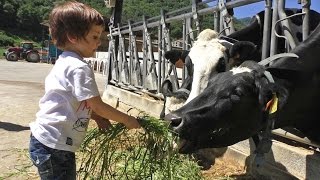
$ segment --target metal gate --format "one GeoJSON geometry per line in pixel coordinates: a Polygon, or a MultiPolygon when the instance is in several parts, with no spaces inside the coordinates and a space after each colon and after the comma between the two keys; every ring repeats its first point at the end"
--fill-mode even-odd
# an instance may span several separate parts
{"type": "MultiPolygon", "coordinates": [[[[294,16],[301,16],[302,20],[303,40],[307,39],[310,33],[309,26],[309,15],[311,0],[296,0],[299,5],[301,3],[302,13],[292,15],[289,17],[284,13],[285,5],[285,0],[210,0],[199,2],[196,0],[192,0],[189,6],[170,12],[160,11],[158,16],[147,18],[142,16],[142,21],[136,22],[129,21],[126,25],[120,26],[123,0],[117,0],[113,9],[113,15],[110,20],[109,49],[108,48],[109,55],[104,67],[107,78],[107,85],[114,85],[129,91],[137,91],[145,93],[158,98],[163,98],[161,91],[161,84],[165,79],[170,78],[177,90],[187,74],[185,67],[181,72],[164,57],[164,53],[174,48],[186,50],[190,48],[198,33],[202,30],[201,25],[200,17],[209,14],[213,15],[213,28],[222,35],[227,35],[234,32],[233,17],[230,10],[241,6],[264,1],[265,5],[265,13],[263,29],[262,60],[275,54],[277,47],[277,38],[283,38],[286,40],[287,52],[296,46],[298,42],[291,32],[290,23],[289,19],[294,16]],[[168,24],[180,21],[182,30],[181,40],[173,42],[168,24]],[[275,31],[277,26],[282,26],[285,30],[281,36],[270,32],[275,31]],[[137,42],[142,42],[141,51],[137,46],[137,42]],[[216,4],[213,6],[201,6],[208,3],[216,4]],[[138,40],[137,34],[142,34],[141,40],[138,40]],[[274,11],[270,11],[273,7],[274,11]]],[[[276,130],[275,134],[306,144],[319,147],[320,146],[306,139],[300,138],[286,131],[280,130],[276,130]]]]}

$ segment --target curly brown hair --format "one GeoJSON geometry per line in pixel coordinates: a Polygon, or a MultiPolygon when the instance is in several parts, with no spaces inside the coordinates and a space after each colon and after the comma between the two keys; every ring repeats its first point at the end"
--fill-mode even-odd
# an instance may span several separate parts
{"type": "Polygon", "coordinates": [[[93,25],[99,25],[104,26],[104,20],[102,16],[98,11],[91,7],[82,3],[75,1],[68,1],[64,3],[57,5],[51,12],[49,18],[49,28],[51,36],[55,45],[60,48],[64,49],[63,48],[68,40],[68,36],[72,36],[82,40],[88,33],[93,25]]]}

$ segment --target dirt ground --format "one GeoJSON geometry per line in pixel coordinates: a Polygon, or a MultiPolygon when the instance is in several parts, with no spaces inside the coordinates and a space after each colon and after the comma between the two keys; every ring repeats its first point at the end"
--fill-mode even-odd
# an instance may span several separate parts
{"type": "MultiPolygon", "coordinates": [[[[0,103],[2,104],[0,107],[0,135],[1,139],[0,144],[0,180],[18,180],[24,180],[39,179],[35,168],[32,164],[29,158],[28,151],[29,138],[30,134],[29,123],[35,120],[35,114],[38,110],[38,102],[44,91],[44,80],[53,65],[42,63],[29,63],[24,61],[12,62],[0,59],[0,103]]],[[[218,160],[212,168],[203,172],[207,180],[208,179],[236,179],[246,173],[239,165],[224,162],[218,160]]],[[[103,92],[105,79],[101,74],[96,74],[96,78],[100,92],[103,92]]]]}

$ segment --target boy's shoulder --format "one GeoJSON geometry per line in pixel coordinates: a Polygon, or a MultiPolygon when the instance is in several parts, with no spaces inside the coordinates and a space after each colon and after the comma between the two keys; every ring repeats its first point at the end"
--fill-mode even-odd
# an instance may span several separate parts
{"type": "Polygon", "coordinates": [[[78,67],[89,66],[85,60],[81,57],[75,53],[71,52],[64,52],[59,56],[59,60],[58,58],[57,63],[61,64],[62,65],[76,67],[74,68],[78,67]]]}

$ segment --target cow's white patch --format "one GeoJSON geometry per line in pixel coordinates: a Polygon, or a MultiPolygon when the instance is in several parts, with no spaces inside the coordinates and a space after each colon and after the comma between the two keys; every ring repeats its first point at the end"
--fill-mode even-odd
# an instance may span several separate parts
{"type": "Polygon", "coordinates": [[[199,41],[208,41],[210,40],[218,37],[218,33],[215,31],[211,29],[204,29],[206,30],[201,31],[198,36],[197,39],[199,41]]]}
{"type": "Polygon", "coordinates": [[[208,81],[210,75],[215,74],[215,69],[218,63],[220,58],[224,56],[225,47],[221,44],[217,38],[217,34],[214,30],[206,29],[201,32],[198,37],[196,42],[194,43],[192,48],[190,49],[189,56],[191,60],[194,65],[194,70],[192,86],[190,94],[185,104],[193,99],[200,94],[207,85],[208,81]]]}
{"type": "Polygon", "coordinates": [[[236,67],[230,70],[231,72],[232,70],[233,75],[241,73],[248,72],[250,73],[252,70],[247,67],[236,67]]]}

